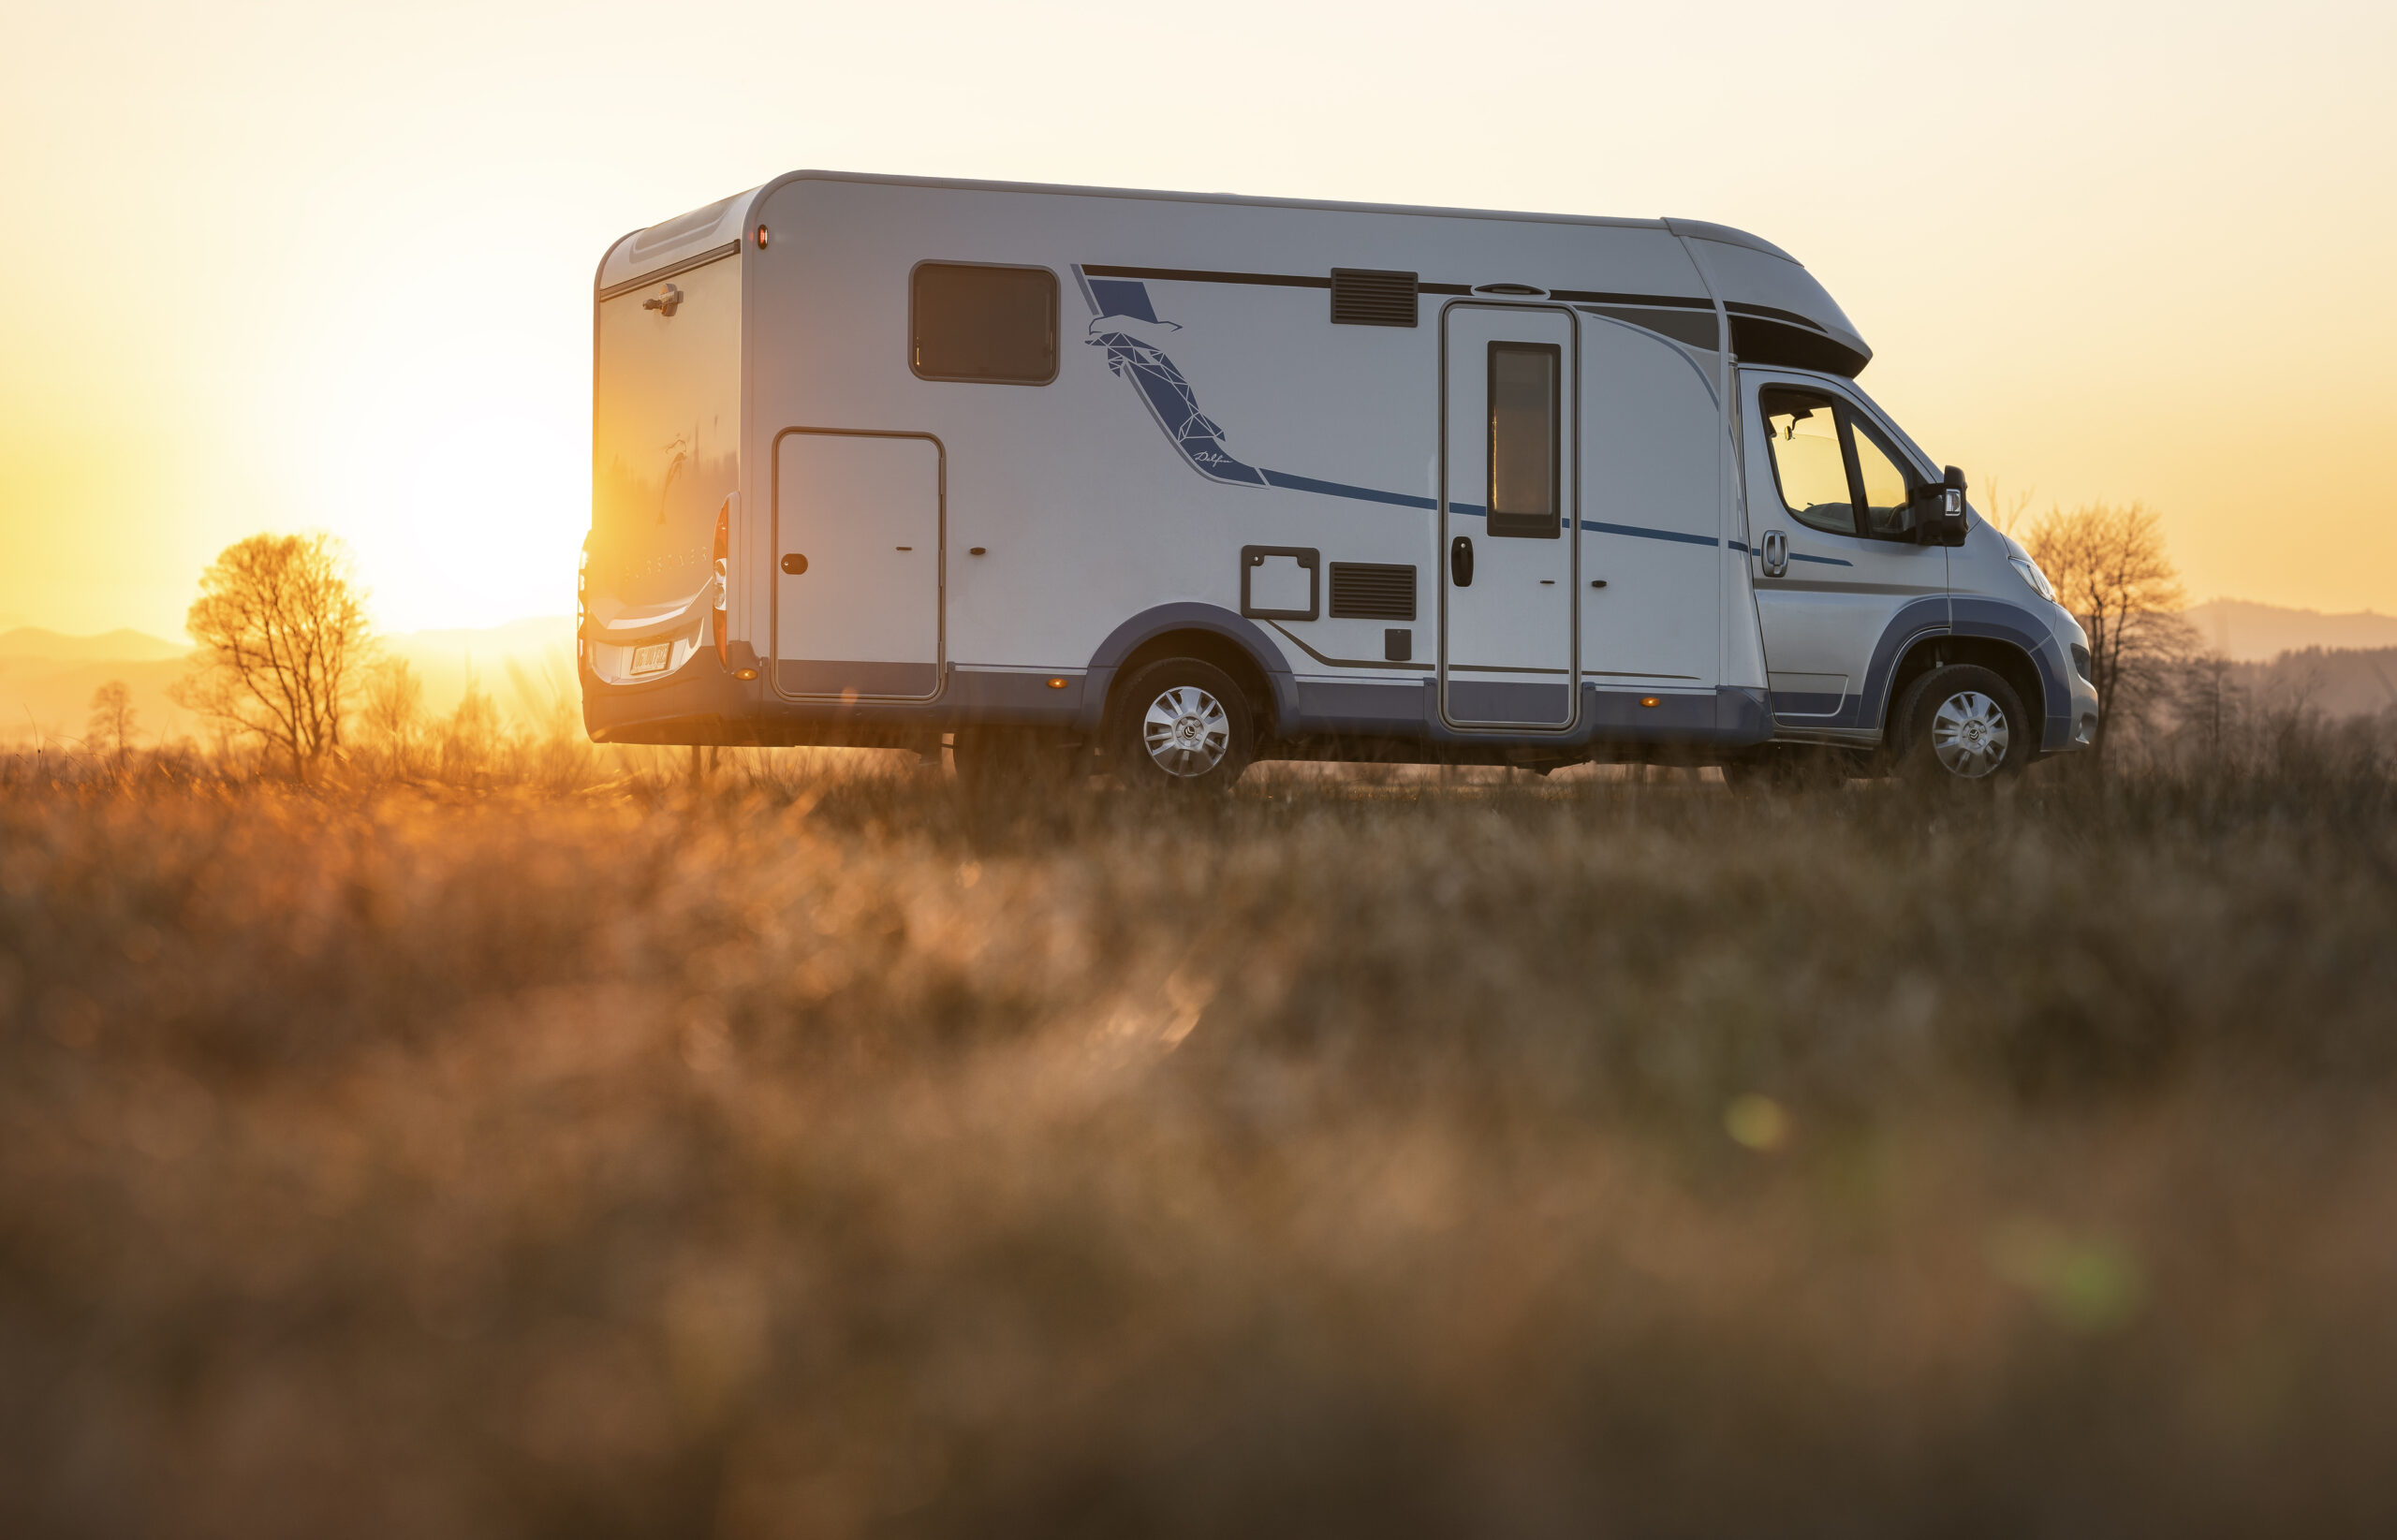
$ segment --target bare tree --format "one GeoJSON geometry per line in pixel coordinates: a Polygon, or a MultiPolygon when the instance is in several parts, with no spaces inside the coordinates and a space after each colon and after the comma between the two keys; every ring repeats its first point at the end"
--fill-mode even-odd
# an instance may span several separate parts
{"type": "Polygon", "coordinates": [[[124,766],[130,744],[139,732],[130,687],[121,680],[110,680],[97,686],[90,699],[86,736],[88,743],[108,749],[120,770],[124,766]]]}
{"type": "Polygon", "coordinates": [[[384,656],[365,668],[360,718],[366,742],[382,756],[387,773],[407,773],[412,767],[425,725],[422,683],[406,659],[384,656]]]}
{"type": "Polygon", "coordinates": [[[2025,489],[2018,492],[2007,493],[2003,491],[2000,478],[1992,475],[1986,480],[1984,517],[2002,533],[2012,535],[2033,500],[2034,489],[2025,489]]]}
{"type": "Polygon", "coordinates": [[[304,778],[318,761],[340,747],[341,720],[347,696],[372,649],[361,595],[349,579],[346,553],[331,536],[320,533],[307,535],[255,535],[226,549],[201,577],[200,595],[190,609],[185,626],[198,645],[190,672],[172,694],[178,703],[234,730],[254,735],[290,761],[294,774],[304,778]]]}
{"type": "Polygon", "coordinates": [[[2171,664],[2192,652],[2192,629],[2179,617],[2185,599],[2177,569],[2168,555],[2158,513],[2137,501],[2125,505],[2092,503],[2068,510],[2051,509],[2034,528],[2024,545],[2056,588],[2058,600],[2080,619],[2090,638],[2092,682],[2098,696],[2100,717],[2090,757],[2100,764],[2118,714],[2137,714],[2169,686],[2171,664]]]}
{"type": "Polygon", "coordinates": [[[495,702],[482,688],[472,671],[468,671],[462,697],[444,726],[440,745],[442,774],[454,782],[472,783],[491,771],[505,742],[505,727],[495,702]]]}

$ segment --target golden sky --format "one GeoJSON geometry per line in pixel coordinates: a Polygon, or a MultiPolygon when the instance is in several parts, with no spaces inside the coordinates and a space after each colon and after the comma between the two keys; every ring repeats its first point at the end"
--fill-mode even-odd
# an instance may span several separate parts
{"type": "Polygon", "coordinates": [[[574,555],[588,520],[589,282],[600,251],[621,234],[800,167],[1716,220],[1754,230],[1798,255],[1843,303],[1878,354],[1862,381],[1929,451],[1988,482],[2050,501],[2141,497],[2161,507],[2193,596],[2397,611],[2397,521],[2385,364],[2397,332],[2397,10],[2383,4],[1490,6],[818,4],[168,4],[36,0],[12,9],[0,76],[0,220],[8,282],[0,310],[0,623],[178,635],[199,570],[221,545],[260,528],[327,527],[350,541],[386,626],[475,625],[570,610],[574,555]]]}

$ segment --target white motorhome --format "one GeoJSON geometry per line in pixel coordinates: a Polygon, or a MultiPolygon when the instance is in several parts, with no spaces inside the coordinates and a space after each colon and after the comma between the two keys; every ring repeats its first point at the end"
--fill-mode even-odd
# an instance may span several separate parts
{"type": "Polygon", "coordinates": [[[625,743],[955,745],[962,772],[1103,760],[1131,784],[1227,785],[1256,757],[1499,762],[1545,769],[1591,758],[1720,762],[1735,776],[1836,755],[1978,780],[2088,742],[2096,722],[2084,636],[2019,546],[1965,507],[1961,472],[1940,469],[1854,383],[1871,350],[1805,268],[1766,241],[1716,225],[801,172],[621,239],[596,275],[594,517],[581,580],[580,673],[591,736],[625,743]]]}

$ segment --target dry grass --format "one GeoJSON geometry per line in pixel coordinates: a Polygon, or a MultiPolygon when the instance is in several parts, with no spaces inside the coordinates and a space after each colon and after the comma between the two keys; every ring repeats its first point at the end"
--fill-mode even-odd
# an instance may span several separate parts
{"type": "Polygon", "coordinates": [[[14,761],[0,806],[0,1529],[9,1533],[243,1535],[2388,1533],[2397,1515],[2384,1451],[2396,1405],[2397,798],[2382,740],[2272,765],[2032,785],[2002,803],[1920,803],[1875,787],[1752,802],[1695,784],[1375,785],[1281,777],[1220,808],[978,809],[897,761],[843,779],[831,755],[728,763],[703,793],[669,781],[671,763],[475,794],[439,784],[296,788],[177,767],[78,779],[14,761]]]}

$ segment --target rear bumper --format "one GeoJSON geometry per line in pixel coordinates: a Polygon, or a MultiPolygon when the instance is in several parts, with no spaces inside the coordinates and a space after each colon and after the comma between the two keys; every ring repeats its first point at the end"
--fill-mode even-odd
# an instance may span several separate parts
{"type": "Polygon", "coordinates": [[[585,730],[594,741],[647,744],[716,744],[755,742],[754,726],[765,687],[761,680],[740,681],[718,661],[712,649],[704,649],[669,677],[638,683],[614,683],[602,680],[585,662],[578,661],[585,730]]]}

